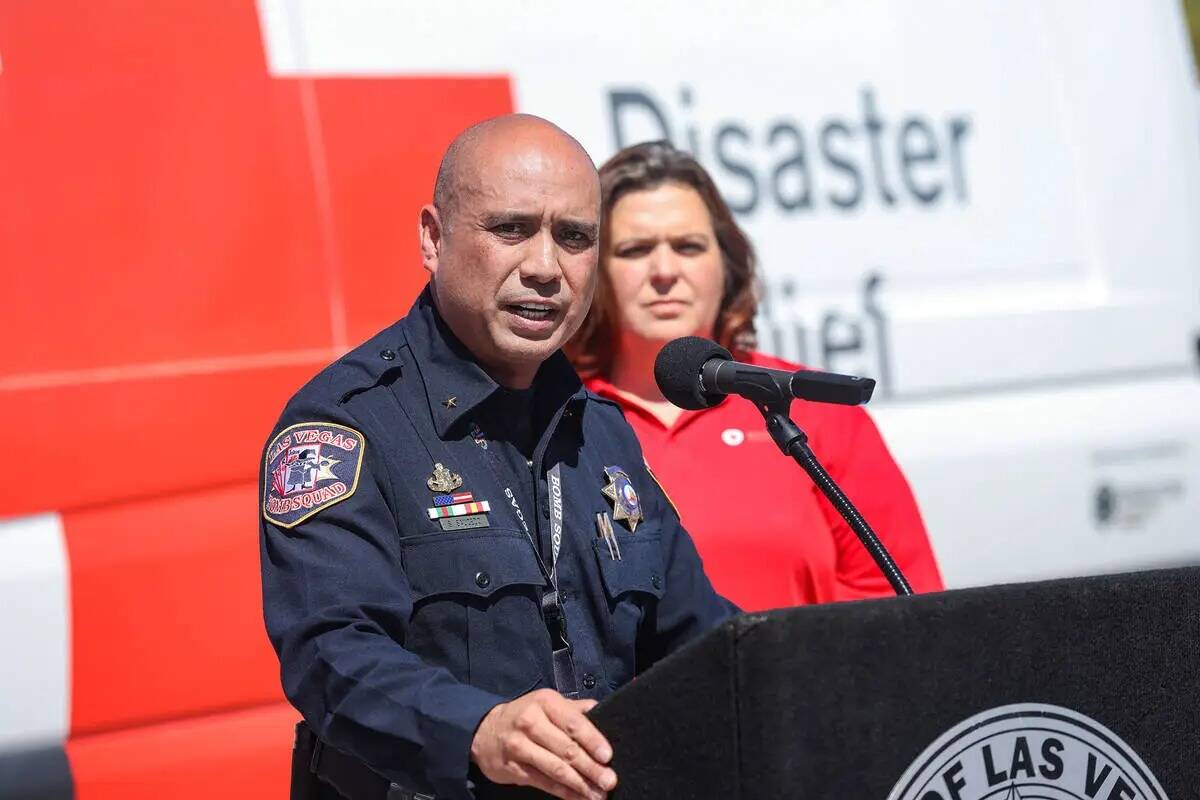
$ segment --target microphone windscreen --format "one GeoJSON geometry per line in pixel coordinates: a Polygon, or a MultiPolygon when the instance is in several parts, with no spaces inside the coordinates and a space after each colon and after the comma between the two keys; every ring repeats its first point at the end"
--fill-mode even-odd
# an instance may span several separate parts
{"type": "Polygon", "coordinates": [[[701,391],[700,374],[703,366],[709,359],[732,360],[730,352],[713,341],[699,337],[691,336],[672,340],[663,347],[656,358],[654,372],[657,384],[664,397],[678,407],[689,410],[697,410],[714,406],[724,398],[722,394],[706,394],[701,391]]]}

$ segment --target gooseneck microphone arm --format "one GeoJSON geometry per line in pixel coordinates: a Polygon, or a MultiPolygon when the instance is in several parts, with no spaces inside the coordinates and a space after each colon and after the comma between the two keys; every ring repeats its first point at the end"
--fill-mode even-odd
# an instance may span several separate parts
{"type": "Polygon", "coordinates": [[[868,402],[875,381],[856,377],[803,371],[793,373],[734,362],[729,351],[712,341],[698,337],[684,337],[670,342],[662,348],[655,362],[655,380],[666,398],[681,408],[697,410],[714,406],[729,394],[736,394],[753,402],[763,415],[770,435],[783,453],[792,457],[806,472],[854,532],[880,569],[898,596],[912,595],[913,591],[892,557],[870,526],[822,466],[809,446],[806,435],[789,416],[791,402],[796,396],[815,401],[855,405],[868,402]]]}
{"type": "Polygon", "coordinates": [[[790,399],[766,403],[755,403],[764,417],[768,431],[783,454],[791,456],[805,471],[850,527],[883,573],[897,596],[908,596],[913,594],[913,590],[891,555],[871,527],[820,463],[808,444],[806,435],[789,416],[790,399]]]}

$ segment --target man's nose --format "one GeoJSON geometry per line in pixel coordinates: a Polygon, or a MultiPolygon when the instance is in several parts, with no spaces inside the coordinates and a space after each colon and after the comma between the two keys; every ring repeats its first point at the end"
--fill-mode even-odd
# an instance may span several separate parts
{"type": "Polygon", "coordinates": [[[549,283],[561,278],[562,272],[559,262],[559,248],[552,235],[546,232],[541,232],[530,241],[530,247],[520,266],[520,276],[539,283],[549,283]]]}

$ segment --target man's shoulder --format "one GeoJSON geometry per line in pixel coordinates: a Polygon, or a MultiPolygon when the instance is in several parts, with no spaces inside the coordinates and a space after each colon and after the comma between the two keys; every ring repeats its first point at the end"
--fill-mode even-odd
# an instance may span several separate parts
{"type": "Polygon", "coordinates": [[[585,384],[583,395],[586,401],[586,414],[590,422],[606,439],[631,445],[640,449],[636,434],[626,417],[624,408],[616,399],[596,392],[592,387],[585,384]]]}
{"type": "Polygon", "coordinates": [[[301,420],[318,420],[325,418],[335,421],[343,420],[352,413],[347,407],[358,397],[385,383],[389,374],[399,372],[407,349],[401,327],[402,320],[389,326],[325,366],[294,393],[284,406],[276,428],[301,420]]]}
{"type": "Polygon", "coordinates": [[[632,462],[641,463],[645,461],[641,445],[636,432],[626,417],[625,409],[615,399],[599,394],[588,388],[584,393],[587,400],[585,413],[589,419],[587,427],[591,429],[591,435],[586,439],[594,445],[598,442],[603,442],[603,448],[614,455],[632,462]]]}
{"type": "Polygon", "coordinates": [[[594,415],[598,422],[603,425],[632,430],[625,416],[624,409],[617,400],[597,392],[585,382],[583,394],[587,404],[590,414],[594,415]]]}

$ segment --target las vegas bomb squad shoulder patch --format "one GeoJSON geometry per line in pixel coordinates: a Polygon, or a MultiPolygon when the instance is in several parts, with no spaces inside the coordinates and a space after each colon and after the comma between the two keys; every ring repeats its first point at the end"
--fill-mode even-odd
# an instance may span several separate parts
{"type": "Polygon", "coordinates": [[[365,438],[360,432],[339,424],[324,422],[306,422],[289,426],[278,433],[266,449],[263,514],[268,521],[285,528],[292,528],[320,511],[352,496],[357,487],[365,446],[365,438]]]}

